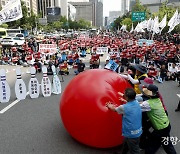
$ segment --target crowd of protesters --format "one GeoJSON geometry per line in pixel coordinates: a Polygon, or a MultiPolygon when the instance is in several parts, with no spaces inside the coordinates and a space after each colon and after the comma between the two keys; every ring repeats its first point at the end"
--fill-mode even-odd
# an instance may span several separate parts
{"type": "MultiPolygon", "coordinates": [[[[49,75],[53,74],[51,68],[52,65],[59,69],[59,75],[68,75],[70,66],[75,69],[74,74],[77,75],[85,70],[85,64],[79,57],[85,57],[87,52],[90,51],[91,55],[90,63],[90,69],[97,69],[100,65],[100,56],[96,52],[98,47],[108,47],[109,58],[105,61],[105,67],[111,59],[118,64],[116,71],[118,73],[124,78],[128,80],[134,89],[126,89],[124,94],[120,94],[120,96],[126,96],[120,99],[126,102],[126,105],[122,105],[116,108],[112,103],[107,103],[108,108],[120,114],[130,115],[129,117],[123,116],[123,132],[126,140],[126,144],[123,152],[127,154],[128,148],[131,153],[139,153],[140,148],[145,149],[147,154],[154,154],[159,148],[162,145],[167,154],[175,154],[176,152],[171,141],[166,144],[162,141],[163,137],[170,138],[170,131],[171,127],[168,116],[168,113],[160,93],[157,86],[154,85],[154,79],[161,83],[169,80],[178,81],[178,86],[180,86],[180,35],[178,34],[170,35],[172,34],[155,35],[151,44],[144,42],[140,45],[137,41],[142,40],[151,40],[151,34],[147,33],[142,33],[134,34],[120,31],[119,33],[105,32],[101,32],[99,35],[90,37],[86,39],[74,38],[61,38],[61,40],[57,40],[54,38],[49,38],[39,42],[34,38],[28,40],[20,47],[1,48],[0,59],[1,64],[16,65],[24,65],[22,66],[34,65],[37,71],[41,72],[42,65],[47,65],[49,75]],[[52,54],[39,52],[39,43],[44,44],[57,44],[57,52],[52,54]],[[136,110],[133,110],[129,108],[133,105],[136,110]],[[154,130],[151,133],[149,130],[150,128],[154,130]],[[141,116],[141,110],[144,111],[141,116]],[[130,120],[130,124],[128,124],[128,120],[130,120]],[[130,127],[129,131],[126,127],[130,127]]],[[[175,111],[180,111],[179,104],[175,111]]]]}
{"type": "Polygon", "coordinates": [[[44,64],[53,63],[57,67],[65,61],[70,65],[77,64],[73,67],[78,67],[79,61],[79,57],[84,56],[82,53],[84,51],[90,50],[92,55],[90,62],[90,68],[99,68],[100,63],[100,59],[96,52],[97,47],[108,47],[108,51],[110,55],[108,60],[112,59],[124,67],[128,67],[132,63],[138,64],[143,63],[149,67],[148,75],[154,78],[160,77],[163,83],[164,80],[175,80],[179,81],[179,71],[180,47],[179,43],[180,39],[180,35],[178,34],[170,35],[172,34],[156,35],[154,36],[152,45],[147,45],[145,41],[140,45],[138,44],[138,40],[143,39],[147,39],[151,38],[151,34],[147,33],[140,33],[134,34],[121,31],[122,32],[117,33],[107,32],[102,32],[97,36],[93,36],[87,39],[71,38],[61,38],[61,40],[57,40],[54,38],[46,38],[40,42],[33,38],[27,39],[23,45],[19,47],[1,48],[0,57],[0,63],[5,64],[20,65],[27,66],[29,61],[35,64],[39,63],[44,64]],[[48,53],[43,55],[39,51],[39,44],[57,44],[57,53],[51,54],[49,55],[48,53]],[[175,65],[178,64],[178,66],[175,65]]]}

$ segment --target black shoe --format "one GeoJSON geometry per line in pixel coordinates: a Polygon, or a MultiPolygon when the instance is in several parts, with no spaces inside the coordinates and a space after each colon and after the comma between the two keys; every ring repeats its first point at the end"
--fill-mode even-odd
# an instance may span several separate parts
{"type": "Polygon", "coordinates": [[[175,109],[175,113],[176,112],[180,111],[180,109],[176,108],[178,109],[175,109]]]}

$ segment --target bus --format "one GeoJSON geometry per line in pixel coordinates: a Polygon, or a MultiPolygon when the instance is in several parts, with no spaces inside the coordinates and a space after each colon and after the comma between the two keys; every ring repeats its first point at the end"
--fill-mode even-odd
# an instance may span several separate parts
{"type": "Polygon", "coordinates": [[[15,36],[16,34],[20,34],[20,33],[24,34],[24,37],[27,37],[28,35],[28,31],[23,29],[7,29],[7,34],[10,36],[15,36]]]}
{"type": "Polygon", "coordinates": [[[7,30],[4,28],[0,28],[0,38],[4,38],[7,37],[8,33],[7,35],[7,30]]]}

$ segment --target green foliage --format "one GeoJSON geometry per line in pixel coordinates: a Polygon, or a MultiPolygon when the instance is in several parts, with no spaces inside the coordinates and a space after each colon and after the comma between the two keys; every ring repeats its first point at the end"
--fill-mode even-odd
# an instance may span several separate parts
{"type": "Polygon", "coordinates": [[[59,20],[48,24],[49,25],[44,26],[39,24],[38,25],[39,28],[43,29],[43,31],[47,32],[60,31],[62,29],[69,30],[67,29],[72,29],[76,30],[81,29],[87,29],[91,27],[91,23],[87,21],[83,20],[85,19],[81,19],[78,21],[72,21],[71,19],[67,20],[68,19],[64,16],[61,16],[59,20]]]}
{"type": "Polygon", "coordinates": [[[6,28],[4,29],[8,28],[8,25],[4,23],[5,24],[1,24],[0,27],[2,28],[6,28]]]}
{"type": "Polygon", "coordinates": [[[175,12],[176,10],[176,8],[169,6],[167,6],[167,2],[166,2],[162,4],[159,10],[160,11],[154,14],[159,17],[159,20],[162,20],[165,15],[167,14],[167,21],[169,21],[175,12]]]}
{"type": "Polygon", "coordinates": [[[125,18],[121,23],[121,25],[126,25],[127,27],[128,32],[130,30],[132,25],[132,21],[131,18],[125,18]]]}
{"type": "Polygon", "coordinates": [[[85,19],[80,19],[78,23],[79,24],[79,28],[82,29],[87,29],[91,27],[91,23],[87,21],[83,20],[85,19]]]}
{"type": "MultiPolygon", "coordinates": [[[[146,12],[146,20],[150,19],[148,18],[153,18],[153,20],[155,16],[158,16],[159,18],[159,23],[167,13],[167,22],[169,21],[174,14],[177,8],[179,13],[180,11],[180,7],[173,6],[169,6],[167,2],[162,3],[162,4],[158,12],[151,14],[150,10],[145,6],[142,5],[139,0],[136,0],[136,4],[133,6],[132,11],[133,12],[146,12]]],[[[124,24],[125,25],[127,25],[127,29],[130,30],[132,22],[131,19],[131,12],[129,12],[121,17],[120,17],[115,20],[113,25],[113,29],[116,30],[124,24]]],[[[176,26],[172,32],[172,33],[179,32],[180,30],[180,24],[176,26]]],[[[163,29],[162,33],[164,33],[168,31],[169,27],[167,26],[163,29]]],[[[138,22],[133,22],[135,28],[138,22]]]]}
{"type": "Polygon", "coordinates": [[[146,19],[149,19],[151,15],[151,13],[149,9],[148,10],[147,6],[143,6],[140,2],[139,0],[136,0],[136,2],[134,6],[132,8],[132,12],[146,12],[146,19]]]}
{"type": "MultiPolygon", "coordinates": [[[[124,16],[118,18],[114,21],[114,25],[113,27],[114,31],[116,28],[116,30],[123,25],[124,22],[128,24],[124,24],[127,25],[127,29],[130,30],[131,28],[132,23],[131,18],[132,13],[130,12],[127,13],[123,15],[124,16]]],[[[132,9],[132,12],[146,12],[146,19],[148,19],[152,16],[151,15],[149,8],[148,10],[147,7],[142,5],[139,0],[136,0],[136,2],[132,9]]],[[[134,24],[133,22],[134,26],[136,26],[138,22],[134,22],[134,24]]]]}
{"type": "MultiPolygon", "coordinates": [[[[170,6],[169,7],[167,2],[166,2],[162,3],[162,4],[159,10],[159,11],[153,14],[153,17],[157,16],[159,17],[159,21],[161,21],[166,14],[167,16],[167,22],[171,19],[174,14],[176,10],[177,8],[178,10],[178,8],[170,6]]],[[[177,25],[172,32],[172,33],[176,33],[180,32],[180,25],[177,25]]],[[[166,33],[169,29],[169,28],[167,25],[163,30],[162,34],[163,33],[166,33]]],[[[180,11],[180,7],[179,9],[178,13],[180,11]]]]}
{"type": "Polygon", "coordinates": [[[63,22],[59,21],[56,21],[52,23],[52,27],[57,31],[61,30],[61,29],[63,26],[63,22]]]}

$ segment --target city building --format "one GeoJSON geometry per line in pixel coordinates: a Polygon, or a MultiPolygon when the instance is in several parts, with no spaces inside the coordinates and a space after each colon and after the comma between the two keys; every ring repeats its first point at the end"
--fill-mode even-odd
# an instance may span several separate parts
{"type": "Polygon", "coordinates": [[[92,26],[101,27],[103,26],[103,1],[101,0],[88,0],[90,1],[84,0],[69,0],[69,3],[73,5],[76,9],[76,20],[78,20],[83,19],[91,22],[92,26]]]}
{"type": "MultiPolygon", "coordinates": [[[[61,16],[66,16],[64,17],[68,18],[68,5],[67,0],[60,0],[60,6],[57,6],[56,4],[56,6],[61,8],[61,16]]],[[[57,1],[59,0],[55,0],[57,1]]]]}
{"type": "Polygon", "coordinates": [[[72,19],[70,20],[75,21],[76,15],[76,9],[72,4],[68,3],[68,19],[72,19]]]}
{"type": "Polygon", "coordinates": [[[150,0],[152,1],[146,0],[140,0],[141,4],[142,4],[148,7],[152,13],[160,11],[159,10],[159,9],[163,2],[169,1],[167,3],[168,6],[179,7],[180,7],[180,0],[150,0]]]}
{"type": "Polygon", "coordinates": [[[129,5],[129,11],[132,11],[132,9],[136,2],[136,0],[130,0],[129,5]]]}
{"type": "Polygon", "coordinates": [[[129,0],[120,0],[121,5],[121,9],[122,15],[126,14],[128,11],[129,10],[127,5],[129,0]]]}
{"type": "MultiPolygon", "coordinates": [[[[31,10],[36,16],[38,12],[37,9],[37,0],[23,0],[26,6],[28,11],[28,15],[31,15],[31,10]]],[[[2,8],[10,1],[8,0],[0,0],[0,4],[2,7],[2,8]]]]}
{"type": "Polygon", "coordinates": [[[98,27],[102,27],[103,25],[103,1],[101,0],[89,0],[89,2],[93,2],[95,6],[95,15],[96,25],[94,26],[98,27]]]}
{"type": "Polygon", "coordinates": [[[110,11],[109,14],[108,23],[107,24],[109,25],[114,22],[115,19],[116,21],[116,17],[117,19],[120,15],[121,17],[123,13],[120,11],[110,11]]]}
{"type": "Polygon", "coordinates": [[[47,22],[50,22],[48,23],[53,22],[59,20],[61,15],[61,8],[60,7],[56,7],[52,6],[54,7],[50,7],[46,9],[47,11],[47,22]]]}
{"type": "MultiPolygon", "coordinates": [[[[35,15],[39,14],[38,13],[37,6],[37,0],[30,0],[30,8],[35,15]]],[[[27,6],[27,5],[26,4],[26,6],[27,6]]]]}
{"type": "Polygon", "coordinates": [[[147,6],[148,9],[152,12],[158,12],[159,8],[163,2],[166,2],[166,0],[140,0],[141,4],[147,6]]]}
{"type": "Polygon", "coordinates": [[[104,26],[107,27],[108,25],[108,19],[107,15],[104,19],[104,26]]]}
{"type": "Polygon", "coordinates": [[[38,3],[38,10],[39,12],[37,13],[42,13],[42,18],[46,18],[47,14],[47,8],[57,7],[61,8],[61,16],[66,16],[67,19],[68,17],[68,5],[67,0],[36,0],[38,1],[37,5],[38,3]]]}
{"type": "Polygon", "coordinates": [[[90,22],[92,26],[96,26],[96,18],[95,9],[96,11],[95,7],[95,3],[91,2],[68,2],[76,8],[76,18],[75,18],[77,21],[81,19],[83,19],[90,22]]]}

